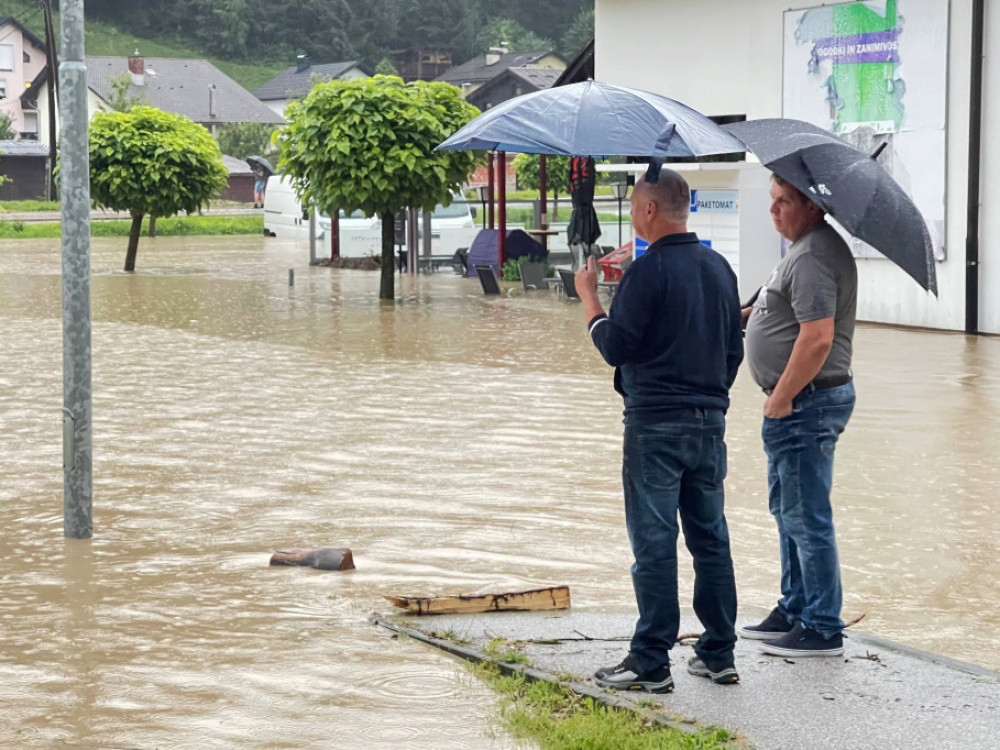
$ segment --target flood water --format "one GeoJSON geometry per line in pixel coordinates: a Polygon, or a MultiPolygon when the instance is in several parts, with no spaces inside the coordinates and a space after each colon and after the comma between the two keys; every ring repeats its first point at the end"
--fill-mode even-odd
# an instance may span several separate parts
{"type": "MultiPolygon", "coordinates": [[[[494,696],[454,660],[413,642],[395,640],[366,621],[373,611],[389,611],[382,595],[459,593],[569,584],[575,608],[634,608],[619,481],[621,416],[610,373],[587,340],[579,305],[550,293],[484,298],[477,282],[445,273],[398,280],[396,305],[379,304],[377,273],[308,268],[306,247],[258,238],[143,238],[135,274],[123,274],[124,239],[93,240],[94,538],[86,543],[62,539],[60,263],[58,241],[5,242],[0,257],[0,747],[501,748],[518,746],[496,728],[494,696]],[[350,546],[358,569],[346,574],[267,566],[271,552],[285,546],[350,546]]],[[[864,630],[988,667],[1000,668],[997,498],[1000,481],[1000,340],[862,326],[856,337],[857,410],[838,449],[835,505],[845,587],[845,620],[865,613],[864,630]]],[[[755,619],[773,607],[778,581],[776,533],[768,511],[759,424],[763,398],[743,370],[730,411],[728,505],[742,615],[755,619]]],[[[691,599],[690,564],[681,562],[682,601],[691,599]]]]}

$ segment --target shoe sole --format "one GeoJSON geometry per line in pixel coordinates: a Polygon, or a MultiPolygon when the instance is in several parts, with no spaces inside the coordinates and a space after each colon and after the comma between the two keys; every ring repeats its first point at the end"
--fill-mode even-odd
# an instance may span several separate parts
{"type": "Polygon", "coordinates": [[[740,628],[736,631],[741,638],[755,640],[772,640],[786,635],[791,629],[784,631],[758,631],[745,628],[740,628]]]}
{"type": "Polygon", "coordinates": [[[617,684],[603,681],[599,679],[595,679],[595,684],[602,688],[625,692],[639,691],[659,694],[663,694],[673,692],[674,688],[674,682],[672,677],[660,683],[643,682],[637,683],[617,684]]]}
{"type": "Polygon", "coordinates": [[[771,645],[765,643],[760,646],[763,652],[771,655],[791,657],[837,657],[844,655],[844,647],[840,647],[829,649],[797,649],[771,645]]]}
{"type": "Polygon", "coordinates": [[[703,671],[689,667],[687,669],[688,673],[697,676],[704,677],[710,679],[717,684],[735,684],[739,682],[739,676],[735,668],[731,667],[717,672],[713,672],[707,669],[703,671]]]}

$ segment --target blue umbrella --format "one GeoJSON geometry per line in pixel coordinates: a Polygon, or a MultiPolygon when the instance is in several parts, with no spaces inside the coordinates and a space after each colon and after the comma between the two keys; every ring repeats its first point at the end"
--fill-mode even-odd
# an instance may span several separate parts
{"type": "Polygon", "coordinates": [[[504,102],[484,112],[438,146],[438,150],[487,150],[577,156],[693,157],[747,151],[744,145],[705,116],[674,100],[651,92],[588,81],[530,93],[504,102]]]}

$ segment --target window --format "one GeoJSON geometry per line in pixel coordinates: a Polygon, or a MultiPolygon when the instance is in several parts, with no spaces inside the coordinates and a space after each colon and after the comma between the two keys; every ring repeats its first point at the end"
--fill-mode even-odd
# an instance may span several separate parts
{"type": "Polygon", "coordinates": [[[10,44],[0,44],[0,70],[11,71],[14,69],[14,46],[10,44]]]}
{"type": "Polygon", "coordinates": [[[0,99],[6,99],[8,95],[7,79],[0,79],[0,99]]]}
{"type": "Polygon", "coordinates": [[[28,62],[29,64],[31,60],[30,56],[27,51],[24,51],[22,57],[22,61],[27,64],[28,62]]]}

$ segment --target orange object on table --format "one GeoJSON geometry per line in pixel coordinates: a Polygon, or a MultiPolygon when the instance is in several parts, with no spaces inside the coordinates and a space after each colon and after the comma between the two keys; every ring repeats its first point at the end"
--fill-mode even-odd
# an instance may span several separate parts
{"type": "Polygon", "coordinates": [[[604,271],[604,281],[620,281],[623,272],[620,265],[623,260],[632,256],[633,252],[633,245],[631,241],[604,256],[597,261],[604,271]]]}

